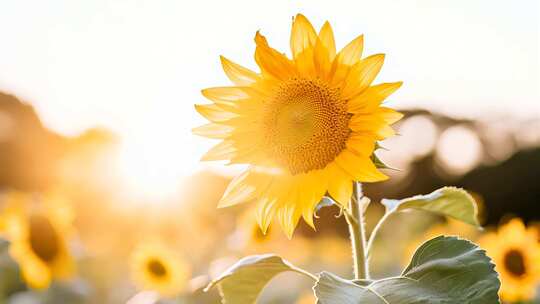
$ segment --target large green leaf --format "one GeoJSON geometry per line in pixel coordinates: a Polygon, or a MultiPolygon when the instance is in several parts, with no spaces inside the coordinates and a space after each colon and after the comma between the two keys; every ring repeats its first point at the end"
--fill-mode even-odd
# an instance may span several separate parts
{"type": "Polygon", "coordinates": [[[470,194],[463,190],[455,187],[444,187],[426,195],[420,195],[400,200],[383,200],[382,202],[386,207],[388,212],[396,212],[414,209],[424,210],[451,217],[475,226],[480,226],[477,217],[477,208],[476,203],[470,194]]]}
{"type": "Polygon", "coordinates": [[[222,303],[231,304],[250,304],[255,303],[261,291],[274,276],[286,271],[294,271],[313,278],[314,276],[284,260],[280,257],[272,254],[267,254],[263,255],[257,255],[245,257],[232,266],[216,279],[209,284],[204,291],[206,291],[216,285],[218,285],[222,299],[222,303]]]}
{"type": "Polygon", "coordinates": [[[428,241],[418,248],[409,265],[399,277],[378,280],[366,286],[359,285],[326,272],[321,273],[314,289],[320,304],[433,304],[490,304],[499,303],[498,294],[500,283],[491,261],[480,248],[468,241],[454,237],[447,237],[441,236],[428,241]]]}

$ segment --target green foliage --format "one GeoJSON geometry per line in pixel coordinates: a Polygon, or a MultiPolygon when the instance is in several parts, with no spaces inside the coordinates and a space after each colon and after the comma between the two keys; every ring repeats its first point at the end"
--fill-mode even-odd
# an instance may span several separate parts
{"type": "Polygon", "coordinates": [[[497,294],[500,284],[497,274],[494,270],[494,266],[484,252],[471,242],[453,237],[444,237],[440,236],[425,243],[416,251],[410,264],[399,277],[389,278],[375,281],[365,287],[326,272],[321,273],[314,289],[320,304],[359,304],[363,303],[384,304],[460,303],[481,304],[488,304],[499,303],[497,294]]]}
{"type": "Polygon", "coordinates": [[[261,291],[274,276],[286,271],[294,271],[314,279],[314,276],[282,259],[281,257],[271,254],[257,255],[245,257],[232,266],[219,277],[213,281],[207,286],[206,291],[217,284],[219,288],[223,304],[250,304],[255,303],[261,291]]]}
{"type": "MultiPolygon", "coordinates": [[[[479,304],[488,304],[499,303],[498,292],[500,284],[497,274],[491,261],[479,247],[469,241],[453,237],[440,236],[425,243],[416,251],[409,265],[400,276],[376,280],[347,280],[328,272],[321,272],[316,280],[314,291],[319,304],[429,304],[433,303],[446,304],[462,303],[479,304]]],[[[296,267],[277,256],[268,254],[244,258],[230,268],[216,280],[210,283],[207,289],[219,284],[223,303],[246,304],[255,303],[261,291],[274,276],[285,271],[294,271],[313,278],[314,276],[296,267]]],[[[413,209],[427,211],[451,217],[472,225],[479,226],[477,218],[477,206],[472,197],[464,190],[453,187],[445,187],[431,193],[400,200],[383,200],[386,210],[385,216],[379,221],[367,245],[369,249],[377,231],[388,216],[395,213],[413,209]]]]}
{"type": "Polygon", "coordinates": [[[472,196],[462,189],[451,187],[444,187],[426,195],[420,195],[400,200],[383,200],[382,202],[386,207],[388,213],[404,211],[414,209],[427,211],[451,217],[472,225],[479,226],[479,223],[477,217],[477,206],[472,196]]]}

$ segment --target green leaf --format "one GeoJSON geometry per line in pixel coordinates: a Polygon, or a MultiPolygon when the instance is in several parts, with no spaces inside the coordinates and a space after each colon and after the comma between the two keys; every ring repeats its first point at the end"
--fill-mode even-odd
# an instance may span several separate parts
{"type": "Polygon", "coordinates": [[[320,211],[321,209],[325,207],[329,207],[335,205],[334,201],[330,197],[326,196],[325,195],[317,205],[315,209],[316,209],[316,212],[320,211]]]}
{"type": "Polygon", "coordinates": [[[232,266],[206,287],[205,292],[217,284],[219,288],[223,304],[250,304],[255,303],[261,291],[274,276],[286,271],[293,271],[307,276],[315,280],[315,276],[295,266],[278,256],[272,254],[258,255],[245,257],[232,266]]]}
{"type": "Polygon", "coordinates": [[[384,169],[388,169],[393,170],[400,171],[400,170],[389,166],[385,163],[374,153],[371,155],[371,159],[374,164],[377,168],[384,169]]]}
{"type": "Polygon", "coordinates": [[[499,303],[498,292],[500,284],[497,274],[491,261],[479,247],[468,241],[454,237],[447,237],[441,236],[428,241],[418,248],[409,265],[400,276],[375,281],[367,286],[361,286],[326,272],[321,273],[314,290],[320,304],[362,304],[366,303],[375,304],[430,304],[434,303],[445,304],[463,303],[472,304],[488,304],[499,303]]]}
{"type": "Polygon", "coordinates": [[[477,226],[480,226],[477,216],[477,207],[476,203],[470,194],[468,194],[465,190],[454,187],[444,187],[426,195],[420,195],[400,200],[383,200],[382,203],[386,206],[387,212],[396,212],[414,209],[423,210],[451,217],[469,224],[477,226]]]}

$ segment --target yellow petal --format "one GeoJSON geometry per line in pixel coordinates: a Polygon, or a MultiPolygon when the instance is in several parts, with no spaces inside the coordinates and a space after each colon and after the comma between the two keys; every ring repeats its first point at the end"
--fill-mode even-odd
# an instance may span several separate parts
{"type": "Polygon", "coordinates": [[[223,56],[220,56],[221,63],[224,71],[229,79],[237,85],[242,86],[248,86],[254,83],[256,83],[260,76],[256,73],[231,61],[223,56]]]}
{"type": "Polygon", "coordinates": [[[233,113],[226,111],[222,108],[215,104],[201,105],[195,104],[195,108],[197,112],[207,119],[213,122],[221,122],[226,121],[235,117],[237,117],[237,115],[233,113]]]}
{"type": "Polygon", "coordinates": [[[301,75],[308,77],[315,75],[316,71],[316,68],[314,56],[314,49],[315,48],[311,47],[306,49],[296,57],[295,61],[298,72],[301,75]]]}
{"type": "Polygon", "coordinates": [[[333,31],[329,22],[327,21],[326,21],[321,29],[319,33],[319,38],[324,46],[326,47],[331,62],[332,61],[333,61],[336,55],[336,48],[334,36],[333,31]]]}
{"type": "Polygon", "coordinates": [[[247,143],[249,144],[244,143],[240,144],[239,142],[235,142],[236,149],[238,150],[233,154],[229,160],[229,164],[248,164],[246,163],[253,164],[262,164],[266,158],[264,153],[258,145],[251,143],[247,143]]]}
{"type": "Polygon", "coordinates": [[[348,111],[351,113],[367,113],[372,112],[390,95],[402,86],[402,82],[395,82],[393,83],[384,83],[369,87],[363,92],[352,99],[348,103],[348,111]]]}
{"type": "Polygon", "coordinates": [[[10,255],[19,263],[22,276],[25,281],[31,288],[38,289],[45,289],[50,285],[52,278],[52,274],[50,269],[44,262],[39,259],[32,253],[31,248],[25,248],[29,245],[23,245],[21,240],[18,240],[9,247],[10,255]]]}
{"type": "Polygon", "coordinates": [[[273,77],[280,80],[284,80],[296,75],[296,70],[294,64],[285,56],[269,46],[264,36],[257,32],[255,37],[256,47],[255,55],[255,59],[261,70],[263,74],[273,77]]]}
{"type": "Polygon", "coordinates": [[[257,91],[250,87],[216,87],[202,90],[201,92],[203,96],[218,104],[222,103],[229,104],[233,104],[237,101],[242,100],[253,98],[259,98],[264,97],[261,92],[257,91]]]}
{"type": "Polygon", "coordinates": [[[371,156],[375,148],[375,138],[367,134],[355,133],[351,134],[351,135],[347,141],[346,146],[347,148],[355,153],[360,156],[369,157],[371,156]]]}
{"type": "Polygon", "coordinates": [[[356,114],[349,120],[349,128],[356,132],[363,133],[369,133],[375,135],[375,140],[381,140],[395,135],[395,131],[391,128],[381,115],[371,114],[356,114]]]}
{"type": "Polygon", "coordinates": [[[352,116],[349,122],[349,128],[356,132],[364,133],[367,132],[373,132],[387,124],[381,116],[369,113],[371,114],[356,114],[352,116]]]}
{"type": "Polygon", "coordinates": [[[237,150],[233,142],[229,140],[225,140],[216,145],[206,152],[201,159],[201,160],[206,161],[223,160],[227,160],[234,156],[237,150]]]}
{"type": "Polygon", "coordinates": [[[328,175],[329,175],[328,191],[331,197],[339,204],[344,208],[348,208],[349,201],[352,195],[353,187],[353,182],[352,178],[349,174],[344,171],[333,162],[329,167],[328,175]]]}
{"type": "Polygon", "coordinates": [[[373,182],[382,181],[388,179],[388,177],[380,172],[375,166],[369,157],[359,156],[352,152],[347,149],[345,149],[337,156],[335,160],[338,165],[342,169],[350,175],[357,181],[364,182],[373,182]]]}
{"type": "Polygon", "coordinates": [[[377,112],[377,115],[380,115],[384,120],[387,124],[392,124],[400,120],[404,115],[401,113],[389,108],[385,107],[380,107],[377,112]]]}
{"type": "Polygon", "coordinates": [[[50,269],[38,262],[30,262],[26,261],[21,267],[22,275],[24,279],[31,288],[38,289],[43,289],[47,288],[50,284],[52,275],[50,269]]]}
{"type": "Polygon", "coordinates": [[[363,35],[360,35],[352,41],[344,48],[338,53],[333,62],[330,74],[331,84],[333,86],[342,86],[352,66],[360,60],[363,49],[363,35]]]}
{"type": "Polygon", "coordinates": [[[233,127],[223,125],[214,123],[210,123],[192,129],[193,134],[209,138],[220,139],[226,138],[231,135],[231,134],[234,129],[233,127]]]}
{"type": "Polygon", "coordinates": [[[351,66],[357,63],[360,59],[362,54],[364,38],[363,35],[360,35],[343,48],[338,55],[337,59],[340,64],[347,65],[351,66]]]}
{"type": "Polygon", "coordinates": [[[54,277],[60,280],[65,280],[71,278],[76,271],[76,265],[71,255],[68,251],[66,244],[62,244],[62,249],[59,257],[51,269],[54,277]]]}
{"type": "Polygon", "coordinates": [[[393,136],[397,134],[396,133],[394,129],[390,126],[389,125],[385,125],[380,128],[376,130],[375,135],[377,136],[376,139],[378,140],[382,140],[393,136]]]}
{"type": "Polygon", "coordinates": [[[382,67],[384,60],[384,54],[377,54],[368,57],[362,60],[353,66],[349,72],[345,81],[345,85],[342,92],[343,99],[349,99],[354,97],[358,94],[365,90],[370,85],[377,75],[382,67]]]}
{"type": "Polygon", "coordinates": [[[328,185],[328,181],[327,177],[322,170],[315,170],[307,173],[300,177],[298,185],[299,192],[297,204],[301,207],[300,211],[306,223],[314,229],[315,229],[313,218],[315,209],[323,197],[327,190],[328,185]]]}
{"type": "Polygon", "coordinates": [[[256,215],[256,219],[263,233],[266,234],[269,226],[275,214],[277,206],[276,205],[277,198],[273,197],[266,196],[262,195],[264,196],[259,200],[257,204],[256,215]]]}
{"type": "Polygon", "coordinates": [[[317,37],[317,41],[314,50],[314,65],[316,74],[323,79],[327,79],[327,77],[330,71],[331,65],[330,57],[328,49],[324,45],[321,39],[317,37]]]}
{"type": "MultiPolygon", "coordinates": [[[[287,204],[289,211],[288,225],[286,233],[289,239],[291,239],[295,229],[298,225],[299,221],[303,214],[303,211],[307,209],[309,206],[302,205],[300,201],[300,193],[305,190],[301,186],[301,179],[296,179],[292,186],[287,198],[287,204]]],[[[314,227],[312,222],[312,227],[314,227]]]]}
{"type": "Polygon", "coordinates": [[[298,211],[298,206],[291,204],[287,204],[278,209],[276,215],[277,219],[281,226],[288,239],[292,239],[293,234],[296,227],[300,219],[301,215],[298,211]]]}
{"type": "Polygon", "coordinates": [[[284,193],[288,193],[290,184],[293,178],[289,175],[273,175],[266,191],[262,194],[261,198],[257,204],[256,217],[258,223],[262,230],[265,234],[274,216],[282,206],[283,202],[284,193]]]}
{"type": "Polygon", "coordinates": [[[226,207],[249,201],[254,199],[263,191],[267,188],[271,178],[269,176],[254,168],[250,168],[233,179],[229,184],[218,204],[218,208],[226,207]]]}
{"type": "Polygon", "coordinates": [[[306,17],[301,14],[297,14],[293,21],[290,42],[292,54],[294,59],[296,60],[298,56],[304,52],[304,51],[313,47],[316,41],[317,35],[312,25],[306,17]]]}

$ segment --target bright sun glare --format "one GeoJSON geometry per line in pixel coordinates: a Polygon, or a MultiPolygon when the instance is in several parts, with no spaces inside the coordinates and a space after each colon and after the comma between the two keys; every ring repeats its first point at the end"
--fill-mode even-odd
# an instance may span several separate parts
{"type": "Polygon", "coordinates": [[[174,196],[178,192],[182,176],[179,160],[181,156],[181,145],[172,141],[166,137],[157,134],[139,133],[134,133],[133,137],[128,135],[123,138],[117,157],[118,172],[128,195],[135,199],[140,200],[146,203],[160,203],[174,196]]]}

